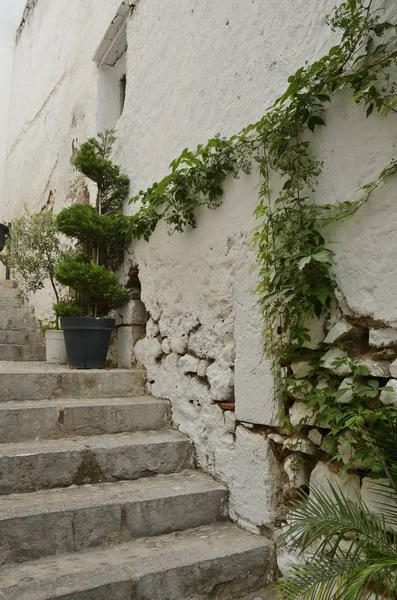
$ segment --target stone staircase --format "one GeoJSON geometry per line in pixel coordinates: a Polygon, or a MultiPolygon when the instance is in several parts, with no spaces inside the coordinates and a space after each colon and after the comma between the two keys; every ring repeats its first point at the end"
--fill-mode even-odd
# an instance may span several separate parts
{"type": "Polygon", "coordinates": [[[0,281],[0,360],[5,361],[44,361],[46,357],[45,347],[43,337],[34,315],[34,311],[26,305],[19,295],[18,291],[10,281],[0,281]]]}
{"type": "MultiPolygon", "coordinates": [[[[141,370],[80,371],[46,363],[1,361],[0,370],[0,600],[228,600],[259,597],[255,594],[274,578],[274,548],[267,539],[247,533],[226,520],[226,489],[210,477],[194,469],[193,447],[185,436],[171,427],[168,402],[144,395],[144,374],[141,370]]],[[[0,329],[1,334],[13,332],[14,319],[7,319],[7,329],[0,329]]]]}

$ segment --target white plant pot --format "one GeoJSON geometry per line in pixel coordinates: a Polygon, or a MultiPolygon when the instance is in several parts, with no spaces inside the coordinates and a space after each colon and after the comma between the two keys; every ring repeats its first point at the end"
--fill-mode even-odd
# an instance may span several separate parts
{"type": "Polygon", "coordinates": [[[45,334],[46,348],[46,359],[47,363],[58,364],[66,364],[67,360],[66,349],[64,339],[64,334],[62,330],[46,330],[45,334]]]}

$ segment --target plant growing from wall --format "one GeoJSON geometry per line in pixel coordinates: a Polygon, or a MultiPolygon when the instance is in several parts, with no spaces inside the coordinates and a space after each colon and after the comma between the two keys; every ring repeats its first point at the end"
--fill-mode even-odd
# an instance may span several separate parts
{"type": "MultiPolygon", "coordinates": [[[[73,289],[85,314],[95,316],[105,316],[114,308],[121,306],[128,301],[129,295],[114,272],[121,264],[125,248],[130,238],[129,219],[120,214],[122,204],[128,194],[129,178],[120,173],[120,167],[112,163],[110,156],[115,139],[114,131],[108,130],[91,139],[81,145],[74,162],[77,169],[91,179],[97,184],[96,208],[89,205],[74,205],[61,211],[57,217],[57,225],[60,232],[73,239],[77,244],[79,255],[62,261],[58,264],[55,275],[60,283],[73,289]]],[[[66,316],[67,304],[60,303],[57,308],[66,316]]]]}
{"type": "MultiPolygon", "coordinates": [[[[165,221],[171,231],[182,231],[189,226],[195,226],[195,209],[201,205],[215,210],[222,202],[224,180],[230,175],[238,177],[241,172],[248,173],[256,163],[261,176],[259,203],[255,213],[258,223],[253,240],[257,250],[259,282],[257,292],[261,301],[267,354],[272,359],[275,374],[300,354],[303,343],[311,339],[306,320],[328,310],[335,299],[336,282],[333,273],[334,254],[325,241],[323,227],[353,216],[381,185],[386,184],[397,171],[397,160],[392,156],[376,180],[363,185],[358,196],[333,204],[319,205],[314,201],[317,182],[323,164],[311,151],[311,139],[318,129],[326,125],[326,114],[334,95],[343,90],[350,93],[354,102],[363,106],[367,117],[397,112],[397,89],[394,75],[397,61],[397,22],[382,18],[382,2],[371,0],[345,0],[334,11],[328,22],[333,30],[341,32],[340,42],[331,48],[327,54],[312,64],[306,64],[289,77],[287,90],[259,120],[228,140],[217,136],[194,151],[187,149],[171,163],[169,175],[138,194],[130,201],[141,205],[131,221],[132,237],[148,239],[160,221],[165,221]]],[[[329,426],[335,441],[330,453],[337,457],[336,442],[340,433],[359,429],[369,415],[368,400],[378,396],[381,385],[367,380],[369,373],[357,367],[352,373],[356,403],[344,408],[338,407],[338,380],[330,378],[329,370],[323,369],[317,355],[310,357],[316,364],[311,379],[312,385],[327,377],[327,393],[314,393],[309,400],[329,426]]],[[[381,420],[390,408],[377,406],[376,417],[381,420]]],[[[286,381],[281,381],[281,389],[285,389],[286,381]]]]}
{"type": "Polygon", "coordinates": [[[366,600],[372,598],[387,598],[392,600],[397,598],[397,535],[396,531],[397,515],[397,419],[388,420],[374,432],[366,432],[368,444],[381,467],[385,479],[378,485],[375,504],[372,512],[363,504],[344,497],[340,489],[333,487],[328,494],[319,489],[312,489],[308,498],[303,495],[291,508],[291,517],[283,538],[295,551],[308,552],[304,564],[292,567],[290,572],[278,586],[284,600],[306,599],[327,600],[366,600]]]}

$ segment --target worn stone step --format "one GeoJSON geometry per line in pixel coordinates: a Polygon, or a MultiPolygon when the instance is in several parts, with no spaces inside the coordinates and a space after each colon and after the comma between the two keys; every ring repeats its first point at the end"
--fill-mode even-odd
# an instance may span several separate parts
{"type": "Polygon", "coordinates": [[[0,569],[0,591],[4,600],[119,600],[210,600],[236,600],[256,589],[265,587],[274,577],[275,562],[273,545],[268,539],[242,531],[232,524],[222,523],[152,538],[144,538],[105,549],[97,549],[84,552],[37,560],[23,565],[14,565],[0,569]]]}
{"type": "Polygon", "coordinates": [[[44,338],[43,334],[39,331],[35,332],[15,331],[4,331],[0,330],[0,344],[23,345],[27,344],[32,345],[44,345],[44,338]]]}
{"type": "Polygon", "coordinates": [[[0,331],[10,331],[33,332],[39,332],[39,324],[37,320],[31,315],[25,315],[23,316],[13,317],[7,316],[9,317],[0,316],[0,331]]]}
{"type": "Polygon", "coordinates": [[[7,302],[1,304],[1,291],[0,294],[0,320],[7,319],[12,319],[17,321],[26,319],[27,318],[34,318],[34,311],[32,307],[25,306],[21,307],[8,306],[7,302]]]}
{"type": "Polygon", "coordinates": [[[0,564],[22,562],[56,554],[83,550],[89,547],[105,546],[137,538],[158,535],[214,523],[222,517],[226,491],[224,487],[217,483],[210,477],[197,471],[185,471],[181,473],[149,477],[130,482],[108,483],[5,496],[0,498],[0,564]]]}
{"type": "Polygon", "coordinates": [[[0,289],[0,311],[9,310],[12,308],[19,308],[26,307],[22,298],[18,294],[16,289],[9,288],[7,294],[4,293],[3,289],[0,289]]]}
{"type": "Polygon", "coordinates": [[[11,289],[15,290],[18,294],[17,286],[16,282],[12,280],[0,279],[0,288],[4,288],[1,291],[2,294],[4,290],[11,289]]]}
{"type": "Polygon", "coordinates": [[[85,370],[70,369],[64,366],[37,362],[0,362],[0,402],[28,400],[32,401],[59,398],[100,398],[141,396],[144,391],[144,373],[141,369],[85,370]]]}
{"type": "Polygon", "coordinates": [[[44,344],[38,345],[32,345],[28,344],[24,345],[20,345],[0,344],[0,361],[44,361],[46,358],[46,348],[44,344]]]}
{"type": "Polygon", "coordinates": [[[192,463],[192,447],[186,436],[175,430],[162,430],[133,433],[83,437],[5,444],[0,447],[0,494],[22,493],[57,487],[124,480],[131,480],[155,474],[177,472],[190,467],[192,463]]]}
{"type": "Polygon", "coordinates": [[[85,436],[162,429],[169,423],[169,406],[168,402],[148,396],[132,398],[71,399],[14,402],[0,403],[0,443],[20,442],[29,440],[58,438],[76,436],[85,436]]]}

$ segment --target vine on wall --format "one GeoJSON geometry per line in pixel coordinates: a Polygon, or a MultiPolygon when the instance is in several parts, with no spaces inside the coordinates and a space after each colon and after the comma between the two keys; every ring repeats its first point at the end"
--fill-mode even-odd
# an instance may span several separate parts
{"type": "MultiPolygon", "coordinates": [[[[164,220],[172,232],[195,226],[195,210],[202,205],[215,210],[222,202],[224,180],[229,176],[238,177],[241,172],[249,173],[255,163],[261,175],[259,202],[255,213],[258,223],[252,239],[256,247],[260,283],[257,289],[262,307],[266,348],[276,370],[289,365],[301,353],[302,345],[310,340],[310,330],[304,325],[310,317],[323,315],[335,299],[336,282],[333,273],[333,253],[324,240],[323,228],[332,223],[351,217],[397,170],[397,159],[391,158],[376,180],[363,185],[359,199],[319,206],[315,202],[314,195],[323,164],[311,151],[311,140],[317,129],[326,125],[326,113],[334,95],[343,90],[349,90],[354,101],[363,106],[368,118],[373,114],[386,115],[397,110],[397,89],[394,74],[397,63],[397,22],[382,19],[384,3],[368,0],[345,0],[327,20],[332,30],[341,32],[340,42],[318,61],[301,67],[288,81],[288,88],[260,120],[228,139],[217,136],[192,151],[186,149],[170,166],[171,172],[164,178],[130,200],[141,205],[131,220],[132,237],[149,239],[160,220],[164,220]],[[273,192],[272,183],[282,181],[280,190],[273,192]]],[[[331,430],[330,441],[344,431],[348,431],[353,444],[358,444],[360,427],[385,415],[392,408],[379,406],[376,411],[368,409],[367,401],[378,397],[381,386],[379,381],[368,378],[369,372],[346,355],[345,361],[351,371],[354,402],[346,406],[337,403],[339,380],[321,367],[320,353],[314,350],[309,357],[312,367],[310,378],[312,388],[320,379],[326,382],[321,388],[306,395],[306,400],[331,430]]],[[[305,383],[295,381],[290,371],[283,369],[286,374],[280,388],[287,395],[287,390],[305,383]]],[[[331,444],[330,453],[337,456],[337,446],[331,444]]]]}

